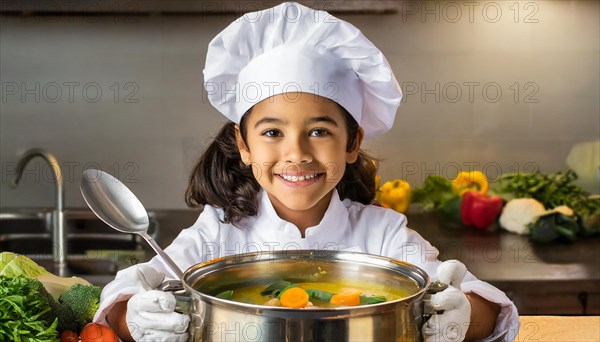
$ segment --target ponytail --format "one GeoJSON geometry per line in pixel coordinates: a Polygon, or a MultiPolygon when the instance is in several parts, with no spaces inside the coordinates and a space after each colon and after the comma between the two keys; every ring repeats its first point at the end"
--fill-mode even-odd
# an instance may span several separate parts
{"type": "Polygon", "coordinates": [[[256,200],[260,187],[253,175],[251,168],[242,162],[240,156],[236,141],[235,123],[230,122],[225,124],[201,157],[192,172],[185,195],[186,204],[191,207],[199,207],[206,204],[223,209],[224,215],[222,222],[237,224],[246,217],[256,215],[258,207],[256,200]]]}

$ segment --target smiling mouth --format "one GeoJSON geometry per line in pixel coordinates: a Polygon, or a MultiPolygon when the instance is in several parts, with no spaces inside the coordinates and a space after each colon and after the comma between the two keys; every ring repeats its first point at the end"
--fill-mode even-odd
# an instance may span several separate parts
{"type": "Polygon", "coordinates": [[[320,177],[323,174],[321,173],[317,174],[313,174],[297,175],[286,175],[278,174],[276,175],[282,178],[286,181],[294,183],[306,181],[315,180],[320,177]]]}

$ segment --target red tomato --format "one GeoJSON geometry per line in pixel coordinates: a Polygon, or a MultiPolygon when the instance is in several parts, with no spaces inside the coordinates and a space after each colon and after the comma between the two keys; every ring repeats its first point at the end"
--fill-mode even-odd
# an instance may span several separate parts
{"type": "Polygon", "coordinates": [[[83,329],[80,334],[81,342],[118,342],[118,338],[114,331],[110,327],[95,323],[88,323],[83,329]]]}
{"type": "Polygon", "coordinates": [[[79,340],[79,336],[74,332],[70,330],[65,330],[61,333],[60,338],[60,342],[78,342],[79,340]]]}

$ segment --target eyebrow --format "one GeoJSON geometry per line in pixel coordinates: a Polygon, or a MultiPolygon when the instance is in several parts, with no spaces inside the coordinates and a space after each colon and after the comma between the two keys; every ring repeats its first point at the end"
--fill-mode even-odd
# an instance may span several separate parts
{"type": "Polygon", "coordinates": [[[338,125],[336,121],[332,118],[328,116],[321,116],[317,117],[313,117],[307,120],[306,119],[306,124],[310,124],[323,122],[331,124],[336,127],[338,127],[338,125]]]}
{"type": "MultiPolygon", "coordinates": [[[[338,123],[332,118],[328,116],[320,116],[318,117],[313,117],[306,120],[304,124],[311,124],[325,122],[323,123],[328,123],[338,128],[338,123]]],[[[272,117],[264,117],[259,120],[255,123],[254,128],[257,128],[259,125],[268,123],[281,125],[287,123],[287,121],[278,118],[272,117]]]]}
{"type": "Polygon", "coordinates": [[[286,121],[277,118],[271,117],[265,117],[263,118],[262,118],[255,123],[254,128],[257,128],[259,125],[267,123],[280,124],[284,124],[285,122],[286,121]]]}

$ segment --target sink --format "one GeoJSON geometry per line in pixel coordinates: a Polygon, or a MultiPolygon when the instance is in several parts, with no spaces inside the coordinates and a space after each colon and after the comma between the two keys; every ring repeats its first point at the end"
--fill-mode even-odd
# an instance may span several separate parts
{"type": "Polygon", "coordinates": [[[46,232],[50,233],[49,228],[51,225],[51,215],[52,209],[41,208],[37,209],[31,208],[33,209],[22,209],[0,210],[0,224],[2,234],[13,232],[26,234],[27,233],[33,233],[46,232]]]}
{"type": "MultiPolygon", "coordinates": [[[[79,256],[70,256],[67,260],[67,272],[63,276],[82,276],[85,278],[90,275],[115,275],[119,269],[119,263],[113,260],[96,258],[96,259],[85,256],[77,255],[79,256]]],[[[49,255],[33,255],[31,259],[52,273],[57,274],[58,270],[57,264],[55,263],[51,254],[49,255]]]]}
{"type": "MultiPolygon", "coordinates": [[[[134,250],[142,247],[140,241],[136,236],[126,235],[94,233],[71,233],[67,235],[67,251],[68,255],[85,255],[88,251],[105,250],[134,250]]],[[[30,255],[43,254],[47,254],[52,255],[53,247],[50,233],[2,233],[0,236],[0,250],[5,251],[11,251],[20,254],[30,255]]]]}
{"type": "MultiPolygon", "coordinates": [[[[146,261],[153,255],[144,240],[139,235],[121,233],[108,226],[94,215],[90,209],[64,209],[64,222],[67,234],[67,268],[64,276],[80,276],[94,283],[103,284],[113,278],[117,271],[133,264],[146,261]],[[95,282],[94,277],[105,277],[95,282]]],[[[0,251],[9,251],[27,256],[52,273],[59,273],[53,258],[53,248],[50,228],[52,208],[2,208],[0,212],[0,251]]],[[[150,223],[149,234],[156,236],[158,229],[158,225],[154,213],[149,212],[150,223]]]]}

